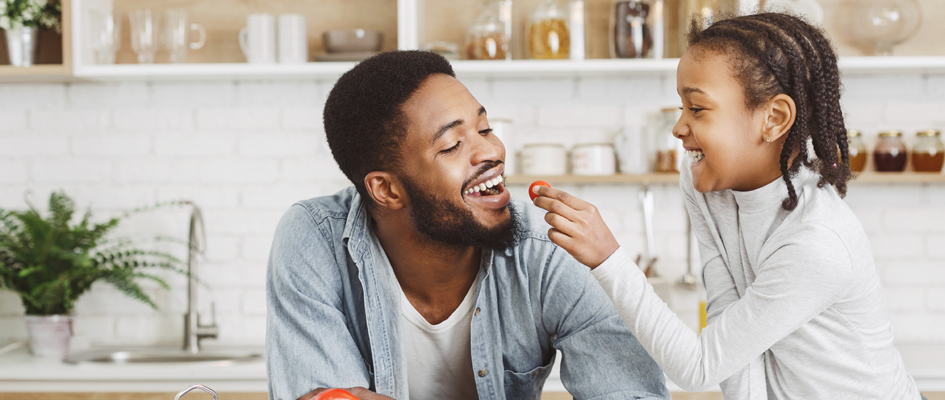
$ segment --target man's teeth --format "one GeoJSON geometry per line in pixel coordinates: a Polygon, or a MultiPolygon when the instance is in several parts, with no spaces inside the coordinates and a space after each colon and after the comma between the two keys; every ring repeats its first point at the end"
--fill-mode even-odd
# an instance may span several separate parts
{"type": "Polygon", "coordinates": [[[697,162],[704,158],[705,154],[701,151],[692,150],[688,150],[687,149],[686,154],[693,162],[697,162]]]}
{"type": "Polygon", "coordinates": [[[467,189],[466,193],[469,194],[487,190],[488,189],[496,186],[504,181],[503,177],[501,175],[492,179],[467,189]]]}

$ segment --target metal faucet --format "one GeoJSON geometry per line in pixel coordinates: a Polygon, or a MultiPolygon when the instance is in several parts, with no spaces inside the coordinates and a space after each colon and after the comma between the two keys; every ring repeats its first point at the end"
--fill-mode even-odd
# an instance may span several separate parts
{"type": "Polygon", "coordinates": [[[184,333],[183,350],[196,354],[200,349],[199,343],[202,338],[217,338],[219,331],[215,321],[215,307],[211,303],[211,313],[212,321],[210,325],[201,325],[199,320],[197,296],[198,292],[197,255],[206,253],[206,235],[201,210],[189,200],[182,203],[192,205],[188,245],[189,249],[188,260],[188,307],[187,312],[184,316],[184,333]]]}

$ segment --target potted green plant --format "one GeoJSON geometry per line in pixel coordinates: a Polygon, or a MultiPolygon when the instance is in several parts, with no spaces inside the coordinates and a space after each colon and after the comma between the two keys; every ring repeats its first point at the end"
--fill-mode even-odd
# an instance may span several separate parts
{"type": "MultiPolygon", "coordinates": [[[[92,223],[90,210],[76,223],[72,223],[76,204],[63,192],[53,192],[49,200],[49,215],[45,218],[31,203],[27,211],[7,211],[0,208],[0,289],[7,289],[19,294],[26,311],[26,318],[32,352],[37,357],[63,359],[68,352],[68,345],[71,334],[71,313],[76,301],[97,281],[108,282],[124,293],[157,309],[156,305],[138,283],[141,279],[153,281],[168,290],[168,285],[163,279],[151,272],[162,268],[184,274],[181,260],[168,253],[137,248],[141,244],[128,238],[111,239],[106,236],[120,223],[121,218],[113,218],[103,223],[92,223]]],[[[138,209],[123,215],[127,216],[146,209],[138,209]]]]}
{"type": "Polygon", "coordinates": [[[35,56],[39,28],[54,29],[61,33],[61,0],[0,0],[0,29],[5,30],[8,51],[11,64],[15,66],[22,66],[27,67],[33,64],[35,56]]]}

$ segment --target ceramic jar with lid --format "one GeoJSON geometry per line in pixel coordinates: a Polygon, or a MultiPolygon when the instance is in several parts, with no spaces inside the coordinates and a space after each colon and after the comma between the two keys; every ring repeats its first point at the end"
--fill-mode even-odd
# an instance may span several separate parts
{"type": "Polygon", "coordinates": [[[905,170],[907,155],[907,150],[905,144],[902,139],[902,132],[897,130],[880,131],[876,146],[873,151],[875,170],[881,172],[901,172],[905,170]]]}
{"type": "Polygon", "coordinates": [[[529,144],[524,146],[521,152],[521,173],[528,175],[541,175],[548,176],[565,175],[567,168],[567,154],[563,145],[559,144],[529,144]]]}
{"type": "Polygon", "coordinates": [[[607,143],[602,144],[586,144],[576,145],[571,152],[572,172],[576,175],[612,175],[616,173],[616,159],[613,145],[607,143]]]}
{"type": "Polygon", "coordinates": [[[848,139],[849,159],[851,172],[861,172],[865,170],[868,156],[868,150],[862,138],[861,131],[850,129],[847,131],[848,139]]]}
{"type": "Polygon", "coordinates": [[[917,132],[917,138],[911,154],[913,170],[920,172],[941,172],[945,161],[945,148],[940,138],[940,131],[931,129],[917,132]]]}

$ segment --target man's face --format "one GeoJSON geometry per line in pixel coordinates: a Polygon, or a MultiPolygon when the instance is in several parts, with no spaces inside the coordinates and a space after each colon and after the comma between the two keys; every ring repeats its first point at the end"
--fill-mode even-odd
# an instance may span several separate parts
{"type": "Polygon", "coordinates": [[[509,206],[510,196],[504,185],[504,171],[505,149],[502,143],[491,131],[484,109],[458,80],[447,75],[439,74],[428,77],[402,107],[407,119],[407,134],[401,149],[402,165],[398,174],[408,195],[411,217],[418,231],[435,241],[456,246],[472,246],[498,249],[507,247],[514,243],[518,228],[509,206]],[[492,187],[485,190],[477,190],[483,185],[492,187]]]}

